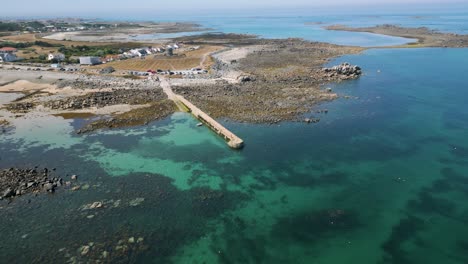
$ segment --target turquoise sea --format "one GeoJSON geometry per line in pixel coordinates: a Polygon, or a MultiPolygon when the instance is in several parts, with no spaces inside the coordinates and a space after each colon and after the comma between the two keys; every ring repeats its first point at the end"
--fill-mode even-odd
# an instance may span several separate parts
{"type": "MultiPolygon", "coordinates": [[[[57,175],[78,174],[80,185],[89,187],[76,192],[60,191],[53,195],[41,195],[33,199],[24,195],[11,203],[0,201],[0,263],[64,263],[73,260],[87,262],[80,254],[80,247],[92,243],[90,256],[100,256],[105,249],[112,257],[121,253],[116,247],[132,237],[144,239],[139,248],[130,244],[119,260],[123,263],[307,263],[334,264],[356,263],[435,264],[468,263],[468,140],[466,132],[468,127],[468,82],[465,77],[468,49],[369,49],[361,54],[336,58],[330,65],[347,61],[361,66],[365,73],[360,79],[328,86],[344,97],[318,106],[309,113],[322,120],[315,125],[285,122],[275,125],[240,124],[226,120],[219,120],[246,141],[246,147],[240,151],[229,150],[223,141],[187,114],[177,113],[166,119],[141,127],[101,132],[85,136],[72,133],[85,121],[38,115],[31,121],[18,120],[14,129],[0,136],[0,168],[37,166],[55,167],[57,175]],[[82,210],[82,206],[101,200],[106,206],[97,210],[82,210]],[[329,109],[329,114],[316,114],[316,109],[329,109]]],[[[244,27],[233,23],[231,29],[244,27]]],[[[321,35],[335,34],[324,31],[321,35]]]]}

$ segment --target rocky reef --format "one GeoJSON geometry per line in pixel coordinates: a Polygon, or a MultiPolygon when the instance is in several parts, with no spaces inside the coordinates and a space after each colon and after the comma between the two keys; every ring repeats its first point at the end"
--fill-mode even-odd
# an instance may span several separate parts
{"type": "Polygon", "coordinates": [[[168,116],[176,111],[175,104],[171,101],[166,99],[166,100],[159,101],[149,104],[149,106],[135,109],[121,114],[116,114],[109,118],[102,118],[98,120],[92,122],[86,125],[77,131],[78,134],[82,134],[91,132],[96,130],[103,129],[107,129],[127,127],[137,126],[141,125],[145,125],[153,121],[162,119],[168,116]]]}
{"type": "Polygon", "coordinates": [[[352,65],[346,62],[339,65],[334,66],[330,68],[323,68],[322,70],[330,76],[328,77],[338,77],[343,80],[352,79],[358,78],[362,73],[362,71],[360,67],[356,65],[352,65]]]}
{"type": "MultiPolygon", "coordinates": [[[[53,193],[58,188],[62,186],[72,186],[72,181],[66,181],[59,177],[53,176],[52,173],[55,169],[51,170],[47,168],[41,169],[36,168],[29,168],[25,169],[13,168],[5,169],[0,171],[0,200],[5,199],[12,198],[26,194],[44,192],[53,193]]],[[[76,180],[77,176],[73,175],[70,180],[76,180]]]]}

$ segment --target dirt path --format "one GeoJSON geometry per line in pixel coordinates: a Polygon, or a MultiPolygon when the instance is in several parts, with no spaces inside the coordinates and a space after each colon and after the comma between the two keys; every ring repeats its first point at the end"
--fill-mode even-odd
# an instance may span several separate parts
{"type": "Polygon", "coordinates": [[[205,54],[203,55],[201,60],[199,66],[200,69],[204,69],[205,66],[204,65],[207,59],[207,57],[211,55],[211,53],[207,53],[209,54],[205,54]]]}

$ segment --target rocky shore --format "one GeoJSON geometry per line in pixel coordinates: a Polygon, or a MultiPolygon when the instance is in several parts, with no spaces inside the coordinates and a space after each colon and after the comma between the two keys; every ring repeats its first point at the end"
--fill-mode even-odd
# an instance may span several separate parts
{"type": "Polygon", "coordinates": [[[172,101],[168,100],[161,100],[163,101],[154,102],[145,107],[134,109],[124,113],[115,115],[109,118],[103,118],[92,122],[86,125],[82,128],[77,131],[78,134],[88,133],[100,129],[107,129],[127,127],[137,126],[142,125],[146,125],[153,121],[158,120],[165,118],[170,115],[176,111],[176,106],[172,101]]]}
{"type": "Polygon", "coordinates": [[[120,77],[113,76],[91,75],[80,75],[76,78],[70,79],[61,79],[54,82],[53,84],[60,88],[70,87],[74,89],[87,90],[112,89],[154,89],[157,85],[154,81],[146,79],[128,79],[120,77]]]}
{"type": "Polygon", "coordinates": [[[217,60],[212,70],[212,74],[222,79],[215,84],[204,84],[180,85],[172,88],[175,92],[184,96],[213,117],[218,118],[226,118],[242,122],[265,123],[275,123],[287,120],[302,120],[301,115],[310,111],[312,107],[322,102],[336,99],[338,95],[324,88],[323,85],[330,82],[338,82],[359,77],[362,71],[358,66],[341,65],[334,69],[323,70],[323,65],[330,59],[340,55],[357,53],[364,50],[360,48],[344,47],[330,44],[309,42],[295,39],[287,40],[262,40],[268,44],[254,50],[247,56],[237,59],[232,58],[230,62],[217,60]],[[234,78],[222,78],[228,73],[237,73],[234,78]]]}
{"type": "MultiPolygon", "coordinates": [[[[242,122],[265,123],[276,123],[288,120],[304,121],[302,115],[311,111],[311,108],[322,102],[333,100],[339,96],[333,92],[324,88],[325,83],[338,82],[360,77],[361,71],[359,67],[345,64],[325,70],[323,66],[331,59],[342,55],[360,53],[363,48],[339,46],[325,43],[311,42],[298,39],[274,40],[258,39],[245,35],[240,36],[221,34],[202,40],[192,36],[191,41],[223,42],[227,41],[234,46],[212,55],[214,63],[208,75],[193,78],[174,80],[173,90],[186,98],[214,118],[226,118],[242,122]]],[[[28,95],[6,105],[6,109],[11,112],[20,114],[38,110],[49,111],[54,115],[95,114],[97,118],[77,131],[79,133],[88,133],[97,129],[126,127],[147,124],[155,120],[164,118],[176,111],[174,105],[167,98],[156,78],[152,79],[129,79],[116,76],[73,74],[62,73],[65,76],[58,76],[44,89],[30,91],[20,90],[28,95]],[[101,109],[113,108],[105,113],[96,113],[101,109]],[[123,111],[117,111],[122,106],[133,106],[123,111]]],[[[318,119],[311,117],[311,123],[315,123],[318,119]]]]}
{"type": "Polygon", "coordinates": [[[46,90],[24,91],[26,95],[5,105],[4,108],[15,114],[24,114],[33,111],[49,111],[55,115],[60,116],[79,117],[84,114],[95,115],[98,119],[84,126],[78,133],[87,133],[97,129],[126,127],[147,124],[155,120],[165,118],[176,110],[174,104],[167,100],[167,96],[162,90],[158,82],[148,79],[129,79],[118,77],[108,76],[81,75],[76,79],[62,79],[53,82],[53,89],[46,90]]]}
{"type": "Polygon", "coordinates": [[[15,197],[31,193],[54,193],[56,189],[60,188],[63,186],[71,186],[72,184],[71,180],[76,180],[77,176],[73,176],[67,181],[60,177],[54,176],[52,172],[56,169],[49,170],[48,168],[40,169],[38,167],[26,169],[12,168],[6,169],[0,171],[0,200],[7,199],[11,199],[15,197]]]}
{"type": "Polygon", "coordinates": [[[0,128],[4,128],[8,126],[9,126],[10,123],[6,120],[2,119],[0,119],[0,128]]]}
{"type": "Polygon", "coordinates": [[[144,105],[156,101],[165,99],[165,96],[160,89],[112,89],[111,91],[99,92],[94,92],[81,96],[71,97],[44,103],[44,106],[52,109],[69,110],[76,110],[94,107],[100,108],[112,105],[126,104],[133,105],[144,105]]]}

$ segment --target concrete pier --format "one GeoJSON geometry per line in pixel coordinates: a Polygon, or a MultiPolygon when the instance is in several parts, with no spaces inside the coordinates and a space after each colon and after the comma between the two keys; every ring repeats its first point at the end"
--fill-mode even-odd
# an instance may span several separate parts
{"type": "Polygon", "coordinates": [[[241,149],[244,145],[243,140],[238,137],[215,120],[194,105],[183,97],[179,95],[176,95],[177,100],[181,103],[198,119],[206,125],[212,130],[219,135],[225,139],[229,147],[236,149],[241,149]]]}
{"type": "Polygon", "coordinates": [[[183,97],[174,93],[171,88],[169,81],[164,78],[160,78],[160,84],[163,90],[167,95],[169,99],[173,101],[177,105],[180,110],[185,111],[191,112],[194,116],[206,125],[213,131],[225,139],[229,147],[235,149],[239,149],[243,148],[244,144],[243,140],[238,137],[216,121],[197,107],[183,97]]]}

